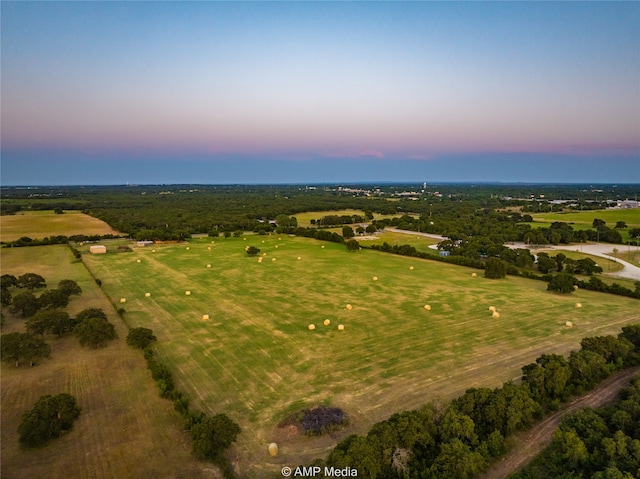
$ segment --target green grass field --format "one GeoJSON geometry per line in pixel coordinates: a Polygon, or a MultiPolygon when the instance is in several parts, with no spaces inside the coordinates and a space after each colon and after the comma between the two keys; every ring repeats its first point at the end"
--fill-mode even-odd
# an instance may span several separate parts
{"type": "Polygon", "coordinates": [[[120,234],[103,221],[77,211],[67,211],[62,215],[53,213],[53,211],[36,211],[32,212],[22,212],[15,215],[0,216],[0,240],[5,242],[17,240],[24,236],[36,239],[59,235],[71,236],[77,234],[93,235],[120,234]]]}
{"type": "MultiPolygon", "coordinates": [[[[628,228],[636,228],[640,227],[640,209],[636,208],[634,209],[626,209],[614,210],[610,209],[604,210],[582,211],[572,211],[557,213],[538,213],[532,214],[534,221],[531,227],[547,227],[554,222],[561,222],[570,223],[575,230],[592,229],[593,220],[597,218],[605,221],[608,227],[614,228],[618,221],[623,221],[627,224],[628,228]]],[[[629,239],[628,230],[619,230],[625,242],[629,239]]]]}
{"type": "MultiPolygon", "coordinates": [[[[62,279],[74,279],[83,289],[82,295],[72,298],[67,311],[73,316],[83,309],[90,307],[102,308],[115,326],[120,338],[97,350],[82,348],[74,336],[59,338],[46,334],[45,339],[51,346],[51,357],[35,367],[23,366],[17,369],[11,364],[2,363],[0,381],[1,419],[0,439],[2,462],[2,477],[9,479],[128,478],[212,478],[204,469],[212,467],[191,457],[189,436],[182,429],[182,420],[169,401],[161,398],[140,351],[125,345],[127,328],[81,262],[75,260],[69,248],[63,245],[0,249],[1,273],[17,275],[33,272],[43,275],[51,289],[62,279]],[[82,411],[71,431],[42,448],[27,450],[19,447],[17,429],[22,413],[31,408],[41,395],[64,393],[74,394],[82,411]]],[[[1,333],[24,331],[24,318],[14,316],[3,307],[6,322],[1,333]]]]}
{"type": "MultiPolygon", "coordinates": [[[[311,226],[311,220],[313,219],[317,220],[324,216],[335,215],[339,216],[348,215],[359,215],[364,217],[364,210],[348,209],[338,210],[314,212],[302,212],[294,215],[298,222],[298,226],[303,227],[307,227],[311,226]]],[[[374,219],[378,220],[386,218],[391,218],[395,215],[384,215],[373,213],[374,219]]]]}
{"type": "Polygon", "coordinates": [[[190,397],[193,406],[211,413],[225,412],[244,428],[231,453],[241,477],[274,477],[283,465],[297,464],[325,455],[334,444],[351,433],[365,433],[372,424],[398,411],[414,408],[434,399],[449,399],[474,386],[493,387],[520,376],[520,367],[534,360],[540,353],[568,353],[585,336],[618,332],[622,325],[640,321],[638,300],[580,290],[569,296],[547,293],[546,283],[514,277],[496,281],[470,275],[475,270],[437,262],[397,256],[369,250],[349,254],[342,245],[295,237],[250,235],[244,238],[200,239],[187,244],[165,245],[136,249],[132,252],[82,256],[85,263],[103,283],[103,288],[117,306],[126,308],[125,319],[132,327],[143,326],[153,329],[158,338],[159,357],[174,371],[179,388],[190,397]],[[301,437],[277,425],[290,413],[322,402],[343,408],[351,418],[350,426],[337,433],[316,438],[301,437]],[[245,246],[254,245],[266,253],[261,263],[245,254],[245,246]],[[269,458],[266,445],[274,441],[280,445],[281,455],[269,458]],[[496,306],[501,315],[497,320],[491,317],[488,306],[496,306]],[[574,322],[573,329],[564,327],[567,320],[574,322]],[[315,323],[316,331],[308,331],[307,325],[315,323]]]}

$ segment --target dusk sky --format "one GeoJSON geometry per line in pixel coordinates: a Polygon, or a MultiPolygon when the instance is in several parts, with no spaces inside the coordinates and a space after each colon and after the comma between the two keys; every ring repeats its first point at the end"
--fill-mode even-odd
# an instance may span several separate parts
{"type": "Polygon", "coordinates": [[[300,183],[392,181],[601,182],[640,183],[640,2],[235,2],[1,2],[1,185],[21,185],[195,183],[300,183]]]}

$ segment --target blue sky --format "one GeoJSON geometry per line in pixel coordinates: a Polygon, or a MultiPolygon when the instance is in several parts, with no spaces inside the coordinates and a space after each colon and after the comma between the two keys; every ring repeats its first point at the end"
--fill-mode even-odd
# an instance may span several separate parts
{"type": "Polygon", "coordinates": [[[145,2],[2,2],[2,131],[1,184],[246,183],[408,181],[640,182],[640,2],[145,2]]]}

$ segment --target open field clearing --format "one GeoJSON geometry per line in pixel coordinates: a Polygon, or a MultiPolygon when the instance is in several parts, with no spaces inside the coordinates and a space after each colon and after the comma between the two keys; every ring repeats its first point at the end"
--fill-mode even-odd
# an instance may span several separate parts
{"type": "Polygon", "coordinates": [[[51,211],[36,211],[32,212],[21,212],[14,215],[6,215],[0,216],[0,240],[5,242],[17,240],[24,236],[34,239],[41,239],[46,237],[62,235],[67,236],[79,234],[92,235],[121,234],[103,221],[93,217],[77,211],[67,211],[63,214],[56,214],[51,211]]]}
{"type": "Polygon", "coordinates": [[[251,235],[241,238],[195,240],[187,244],[162,245],[134,248],[134,252],[82,256],[113,301],[126,309],[125,318],[131,327],[151,327],[158,338],[158,355],[175,374],[178,386],[191,398],[193,406],[211,413],[225,412],[244,429],[230,454],[242,478],[274,477],[283,465],[299,464],[324,455],[346,435],[365,432],[374,423],[398,411],[418,407],[434,399],[447,400],[474,386],[499,386],[506,380],[520,378],[520,367],[535,360],[542,353],[568,354],[584,336],[617,333],[623,325],[640,321],[638,300],[580,290],[569,296],[547,293],[545,283],[512,276],[500,281],[471,276],[473,269],[368,250],[349,254],[343,245],[296,237],[251,235]],[[349,426],[339,432],[317,438],[302,437],[277,425],[294,411],[321,403],[343,408],[352,420],[349,426]],[[281,454],[270,459],[266,445],[277,441],[281,454]],[[246,246],[260,247],[262,261],[245,253],[246,246]],[[501,316],[493,319],[488,306],[496,306],[501,316]],[[573,328],[565,328],[565,321],[572,321],[573,328]]]}
{"type": "Polygon", "coordinates": [[[615,228],[617,221],[623,221],[627,224],[628,228],[619,230],[622,236],[624,242],[630,241],[628,229],[640,227],[640,208],[632,209],[615,209],[584,211],[574,211],[559,213],[531,213],[535,223],[530,223],[533,228],[540,227],[548,227],[554,222],[562,222],[569,223],[576,230],[592,229],[593,220],[597,218],[605,221],[608,228],[615,228]]]}
{"type": "Polygon", "coordinates": [[[385,241],[391,245],[395,244],[400,245],[407,244],[416,248],[418,251],[427,252],[437,255],[437,251],[429,248],[431,245],[438,244],[439,240],[423,236],[411,234],[411,232],[401,233],[384,230],[375,234],[375,239],[362,239],[357,236],[354,238],[357,240],[363,245],[367,246],[376,245],[382,245],[385,241]]]}
{"type": "MultiPolygon", "coordinates": [[[[94,307],[102,308],[116,328],[120,338],[101,349],[82,348],[73,335],[59,339],[52,335],[44,337],[52,347],[51,358],[32,368],[24,366],[17,368],[3,362],[1,368],[1,431],[2,477],[14,479],[27,478],[172,478],[213,477],[204,470],[212,467],[191,457],[189,435],[182,431],[182,420],[169,401],[161,398],[140,351],[125,345],[127,329],[82,263],[74,260],[69,248],[63,245],[1,249],[2,274],[18,275],[28,272],[38,273],[46,279],[49,287],[55,287],[61,279],[74,279],[84,291],[80,297],[73,296],[66,310],[73,316],[85,308],[94,307]],[[70,432],[42,448],[27,450],[19,447],[17,430],[21,414],[32,407],[37,399],[44,394],[58,394],[65,392],[75,396],[82,411],[70,432]]],[[[24,319],[14,317],[3,309],[7,321],[1,332],[24,331],[24,319]]]]}

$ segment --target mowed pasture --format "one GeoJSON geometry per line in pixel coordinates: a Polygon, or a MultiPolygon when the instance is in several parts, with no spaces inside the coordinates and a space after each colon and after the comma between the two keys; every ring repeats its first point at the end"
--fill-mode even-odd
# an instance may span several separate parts
{"type": "MultiPolygon", "coordinates": [[[[44,339],[51,345],[51,357],[34,367],[22,366],[16,369],[12,364],[2,363],[0,384],[2,477],[15,479],[98,478],[198,478],[211,477],[209,464],[199,462],[191,456],[189,435],[182,430],[182,420],[169,401],[161,398],[140,350],[135,350],[125,344],[127,328],[81,262],[75,260],[69,248],[63,245],[0,249],[2,274],[20,275],[29,272],[38,273],[46,279],[49,288],[54,288],[61,279],[74,279],[84,291],[80,297],[73,296],[67,310],[72,317],[85,308],[93,307],[102,308],[115,326],[120,338],[97,350],[81,347],[74,336],[59,338],[47,334],[44,339]],[[17,429],[22,413],[31,408],[41,395],[67,393],[75,396],[82,411],[71,431],[42,448],[24,449],[20,447],[17,429]]],[[[24,318],[12,316],[4,307],[5,321],[2,333],[24,331],[24,318]]]]}
{"type": "Polygon", "coordinates": [[[241,477],[274,477],[283,465],[299,464],[326,455],[332,446],[351,433],[365,433],[371,425],[398,411],[415,408],[435,399],[448,400],[470,387],[493,387],[520,376],[520,367],[535,360],[542,353],[569,353],[586,336],[617,333],[623,325],[640,321],[638,300],[579,290],[570,295],[548,293],[544,282],[511,277],[501,280],[486,280],[480,271],[433,261],[397,256],[370,250],[349,253],[343,245],[296,237],[250,235],[243,238],[198,239],[188,243],[134,248],[134,252],[82,256],[113,302],[126,310],[125,318],[131,327],[149,327],[158,335],[158,355],[175,374],[178,386],[191,398],[192,407],[212,413],[226,413],[244,429],[230,454],[241,477]],[[352,420],[347,428],[319,438],[307,438],[277,425],[292,412],[320,403],[343,408],[352,420]],[[266,447],[272,441],[279,443],[281,455],[270,459],[266,447]],[[260,247],[262,261],[245,253],[246,246],[260,247]],[[489,306],[496,306],[501,316],[493,319],[489,306]],[[575,327],[566,329],[564,321],[571,321],[575,327]]]}
{"type": "Polygon", "coordinates": [[[62,214],[56,214],[52,211],[34,211],[32,212],[20,212],[14,215],[6,215],[0,216],[0,240],[4,242],[17,240],[22,237],[29,237],[33,239],[41,239],[47,237],[63,235],[70,236],[78,234],[91,235],[104,235],[109,234],[118,235],[122,234],[103,221],[78,211],[66,211],[62,214]]]}
{"type": "MultiPolygon", "coordinates": [[[[627,225],[629,229],[640,227],[640,208],[634,208],[632,209],[611,209],[603,210],[573,211],[549,213],[531,213],[535,223],[531,223],[531,227],[548,227],[554,222],[562,222],[569,223],[575,230],[592,229],[593,220],[597,218],[606,222],[606,227],[615,228],[617,221],[624,221],[627,225]]],[[[623,237],[623,241],[629,241],[628,230],[623,229],[619,230],[623,237]]]]}

